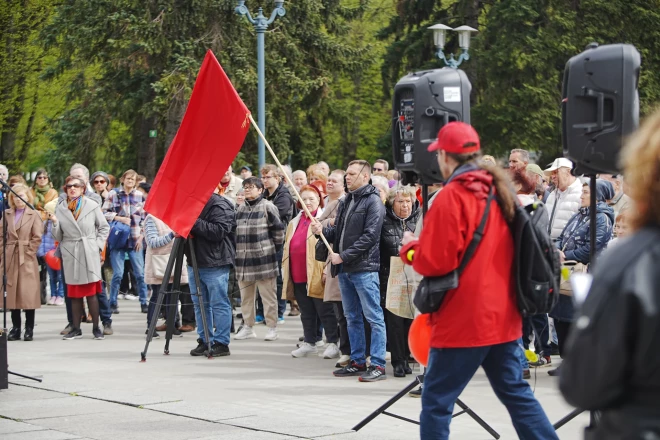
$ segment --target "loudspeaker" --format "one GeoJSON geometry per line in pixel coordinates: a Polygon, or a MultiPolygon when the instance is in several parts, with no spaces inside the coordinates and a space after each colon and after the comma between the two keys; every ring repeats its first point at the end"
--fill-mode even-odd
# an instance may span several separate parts
{"type": "Polygon", "coordinates": [[[585,51],[571,58],[566,64],[563,81],[562,120],[563,155],[577,163],[576,172],[580,174],[592,174],[601,173],[616,174],[620,172],[619,153],[626,136],[636,130],[639,124],[639,105],[638,84],[641,61],[640,54],[634,46],[626,44],[617,44],[600,46],[592,42],[585,51]]]}
{"type": "Polygon", "coordinates": [[[435,153],[429,153],[426,148],[435,141],[440,128],[449,122],[455,121],[470,122],[470,99],[471,85],[465,73],[460,69],[443,68],[412,73],[400,79],[394,89],[392,112],[392,138],[394,165],[401,175],[404,184],[417,183],[431,185],[442,181],[435,153]]]}

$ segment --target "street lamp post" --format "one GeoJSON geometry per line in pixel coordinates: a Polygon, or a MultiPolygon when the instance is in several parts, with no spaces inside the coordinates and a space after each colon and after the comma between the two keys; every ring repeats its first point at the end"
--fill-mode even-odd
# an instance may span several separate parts
{"type": "Polygon", "coordinates": [[[457,69],[463,61],[469,60],[469,52],[471,33],[474,32],[479,32],[475,29],[465,25],[454,29],[443,24],[437,24],[427,28],[433,30],[434,44],[437,47],[436,56],[444,62],[446,66],[455,69],[457,69]],[[459,46],[462,50],[462,52],[457,60],[454,59],[454,53],[451,54],[448,60],[443,51],[446,41],[446,31],[451,30],[458,32],[459,36],[459,46]]]}
{"type": "MultiPolygon", "coordinates": [[[[247,18],[254,27],[257,35],[257,53],[258,93],[258,125],[264,136],[266,132],[265,115],[265,64],[264,45],[265,33],[269,25],[273,23],[277,16],[284,16],[286,11],[283,6],[284,0],[274,0],[275,8],[272,12],[269,19],[263,15],[263,8],[259,8],[257,16],[253,18],[245,4],[245,0],[237,0],[236,13],[247,18]]],[[[265,163],[265,148],[263,140],[259,137],[258,142],[258,158],[259,170],[265,163]]]]}

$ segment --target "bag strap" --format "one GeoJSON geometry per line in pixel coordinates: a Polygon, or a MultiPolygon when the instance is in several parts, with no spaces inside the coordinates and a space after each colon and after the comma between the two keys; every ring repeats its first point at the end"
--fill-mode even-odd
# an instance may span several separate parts
{"type": "Polygon", "coordinates": [[[485,210],[478,227],[474,233],[472,239],[467,248],[460,264],[457,270],[459,277],[471,259],[483,237],[484,232],[489,214],[491,203],[494,197],[493,187],[491,186],[487,200],[485,210]]]}

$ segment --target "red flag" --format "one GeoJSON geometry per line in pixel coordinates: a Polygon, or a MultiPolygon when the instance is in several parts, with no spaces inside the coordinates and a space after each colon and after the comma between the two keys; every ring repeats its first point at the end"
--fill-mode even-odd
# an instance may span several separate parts
{"type": "Polygon", "coordinates": [[[196,220],[229,166],[233,161],[242,145],[250,125],[248,117],[250,113],[229,80],[213,53],[209,49],[200,69],[184,118],[159,170],[147,199],[145,210],[163,221],[174,231],[186,238],[196,220]]]}

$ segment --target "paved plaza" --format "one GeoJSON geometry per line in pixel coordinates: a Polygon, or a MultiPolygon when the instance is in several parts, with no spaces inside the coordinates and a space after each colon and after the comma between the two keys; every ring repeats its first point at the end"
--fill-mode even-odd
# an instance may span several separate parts
{"type": "MultiPolygon", "coordinates": [[[[286,324],[279,328],[280,338],[274,342],[263,342],[266,326],[256,326],[259,339],[231,342],[231,356],[212,360],[191,357],[188,352],[196,346],[196,333],[187,333],[171,341],[169,357],[163,355],[164,333],[151,343],[146,364],[138,362],[145,342],[146,315],[139,313],[138,302],[120,301],[120,314],[113,317],[115,334],[102,341],[91,340],[91,324],[82,324],[84,340],[63,341],[59,333],[66,323],[64,307],[45,307],[37,311],[34,342],[9,342],[9,370],[44,379],[42,384],[10,375],[10,388],[0,392],[0,440],[131,439],[169,440],[200,439],[413,439],[419,436],[416,425],[381,415],[356,434],[351,428],[414,379],[394,379],[388,364],[388,380],[375,383],[359,383],[356,378],[336,378],[331,375],[336,360],[325,360],[319,357],[293,359],[290,354],[303,330],[299,318],[286,317],[286,324]]],[[[507,412],[494,395],[481,369],[460,398],[506,439],[517,438],[507,412]]],[[[529,381],[553,424],[571,410],[558,393],[555,378],[549,377],[543,367],[529,381]]],[[[466,414],[452,421],[452,438],[464,440],[493,438],[466,414]]],[[[406,396],[389,410],[394,413],[418,420],[421,400],[406,396]]],[[[588,417],[583,414],[558,431],[561,439],[581,439],[588,417]]]]}

